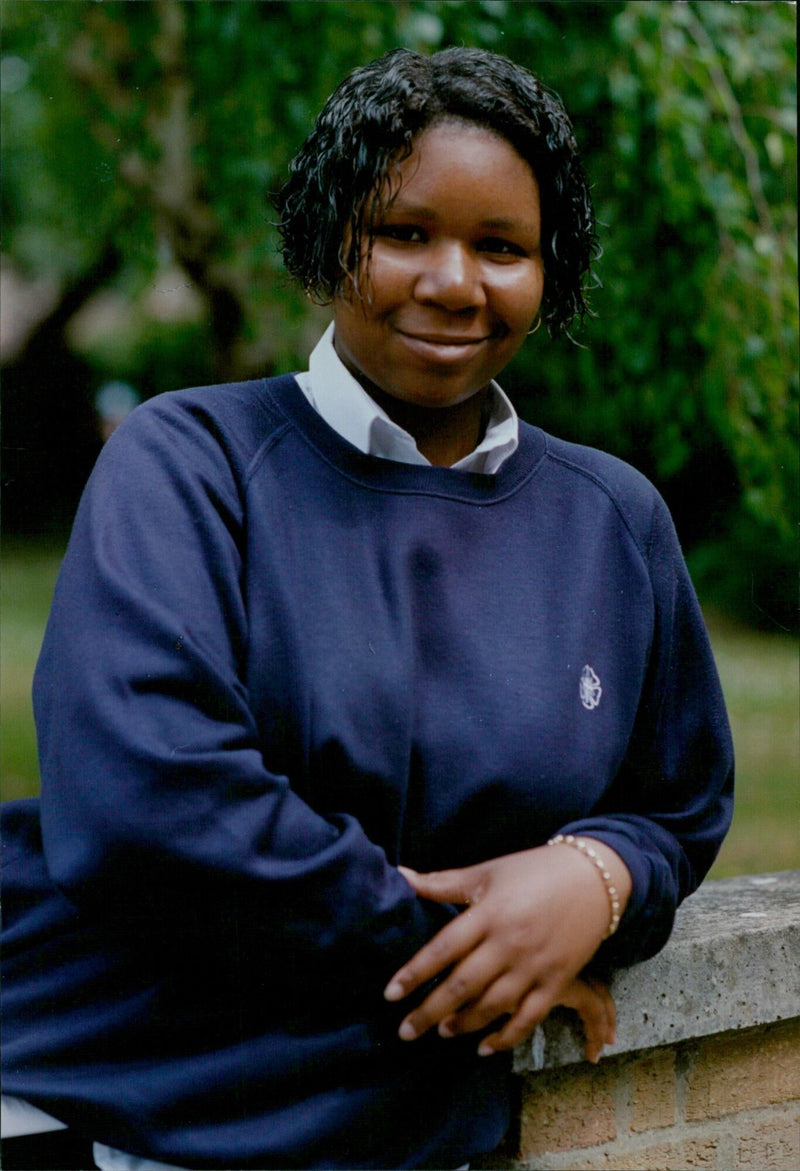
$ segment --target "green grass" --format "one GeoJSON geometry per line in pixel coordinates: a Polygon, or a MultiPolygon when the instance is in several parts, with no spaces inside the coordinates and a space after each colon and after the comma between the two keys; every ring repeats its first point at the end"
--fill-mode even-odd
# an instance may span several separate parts
{"type": "MultiPolygon", "coordinates": [[[[711,874],[716,877],[800,867],[800,684],[798,680],[798,643],[790,637],[753,631],[711,614],[709,627],[729,709],[737,755],[737,803],[733,826],[711,874]]],[[[61,549],[11,544],[4,549],[0,587],[0,700],[2,715],[0,730],[0,772],[4,800],[34,794],[38,791],[38,771],[30,695],[31,678],[61,557],[61,549]]]]}
{"type": "Polygon", "coordinates": [[[3,550],[0,574],[0,779],[3,800],[35,795],[39,788],[38,762],[30,695],[33,672],[63,550],[38,544],[23,546],[8,542],[3,550]]]}
{"type": "Polygon", "coordinates": [[[710,875],[717,878],[740,874],[800,867],[800,680],[798,676],[798,641],[790,636],[757,632],[734,624],[718,616],[708,614],[708,625],[732,725],[737,767],[737,794],[733,824],[710,875]]]}

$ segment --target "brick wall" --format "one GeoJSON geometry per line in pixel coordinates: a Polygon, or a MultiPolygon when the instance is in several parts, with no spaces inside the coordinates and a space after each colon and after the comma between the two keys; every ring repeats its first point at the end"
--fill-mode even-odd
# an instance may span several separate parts
{"type": "Polygon", "coordinates": [[[740,1169],[795,1171],[800,1167],[800,1023],[799,1019],[604,1059],[598,1067],[584,1063],[527,1075],[523,1084],[518,1153],[511,1166],[572,1171],[670,1171],[677,1168],[740,1169]]]}
{"type": "Polygon", "coordinates": [[[484,1163],[486,1167],[555,1171],[676,1171],[689,1167],[714,1171],[800,1171],[800,871],[707,883],[681,909],[672,939],[659,957],[617,975],[612,984],[618,1012],[618,1041],[596,1067],[583,1061],[581,1036],[570,1013],[555,1014],[514,1057],[520,1092],[516,1123],[502,1149],[484,1163]]]}

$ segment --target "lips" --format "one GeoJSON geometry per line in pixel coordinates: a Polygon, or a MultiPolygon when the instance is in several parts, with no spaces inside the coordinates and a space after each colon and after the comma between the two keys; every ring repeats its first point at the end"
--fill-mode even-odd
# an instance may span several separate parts
{"type": "Polygon", "coordinates": [[[404,330],[397,330],[397,335],[407,351],[415,355],[417,359],[433,365],[454,367],[472,361],[490,339],[486,334],[476,337],[441,333],[417,332],[408,332],[404,330]]]}
{"type": "Polygon", "coordinates": [[[433,333],[422,331],[417,332],[398,329],[398,333],[410,340],[437,346],[472,346],[488,340],[488,335],[474,336],[452,335],[433,333]]]}

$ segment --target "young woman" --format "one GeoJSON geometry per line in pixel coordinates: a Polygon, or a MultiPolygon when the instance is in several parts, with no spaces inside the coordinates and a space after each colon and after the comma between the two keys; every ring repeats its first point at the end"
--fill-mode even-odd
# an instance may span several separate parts
{"type": "Polygon", "coordinates": [[[629,466],[524,425],[494,379],[543,319],[555,335],[585,309],[582,290],[595,244],[589,195],[569,122],[558,100],[516,64],[482,51],[452,49],[426,57],[402,49],[352,74],[329,99],[278,200],[287,266],[315,298],[332,302],[333,320],[301,375],[164,395],[138,408],[107,444],[82,502],[60,579],[35,681],[43,798],[7,808],[5,1090],[93,1140],[100,1168],[453,1167],[494,1148],[507,1128],[509,1052],[559,1003],[581,1012],[591,1060],[614,1035],[613,1002],[586,965],[626,964],[650,956],[667,941],[677,903],[699,884],[729,823],[733,761],[723,704],[703,624],[668,514],[656,491],[629,466]]]}

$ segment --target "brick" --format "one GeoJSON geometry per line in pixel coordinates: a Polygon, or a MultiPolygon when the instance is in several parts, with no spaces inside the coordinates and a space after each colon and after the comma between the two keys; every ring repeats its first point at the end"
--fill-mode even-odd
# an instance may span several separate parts
{"type": "Polygon", "coordinates": [[[717,1165],[717,1139],[705,1138],[654,1144],[640,1147],[604,1152],[601,1156],[594,1155],[589,1158],[570,1161],[569,1171],[686,1171],[690,1169],[714,1169],[717,1165]]]}
{"type": "Polygon", "coordinates": [[[656,1145],[629,1151],[620,1150],[608,1151],[599,1157],[595,1156],[583,1162],[570,1163],[570,1171],[622,1171],[664,1171],[675,1163],[670,1163],[669,1152],[678,1149],[673,1145],[656,1145]]]}
{"type": "Polygon", "coordinates": [[[760,1029],[711,1037],[696,1045],[686,1076],[685,1118],[690,1121],[721,1117],[732,1113],[800,1098],[800,1021],[795,1020],[760,1029]]]}
{"type": "Polygon", "coordinates": [[[750,1127],[747,1133],[740,1136],[738,1151],[738,1167],[742,1169],[752,1168],[756,1171],[794,1171],[800,1167],[800,1105],[784,1112],[779,1116],[750,1127]]]}
{"type": "MultiPolygon", "coordinates": [[[[631,1171],[634,1167],[638,1168],[646,1166],[638,1161],[640,1152],[623,1154],[615,1150],[614,1152],[606,1151],[601,1156],[595,1155],[575,1158],[570,1160],[569,1171],[631,1171]]],[[[650,1165],[646,1165],[649,1170],[650,1165]]]]}
{"type": "Polygon", "coordinates": [[[675,1050],[670,1047],[654,1050],[629,1064],[632,1087],[630,1100],[631,1112],[630,1130],[640,1132],[662,1128],[674,1125],[676,1118],[675,1050]]]}
{"type": "Polygon", "coordinates": [[[521,1124],[520,1153],[523,1159],[530,1155],[584,1148],[615,1140],[617,1133],[613,1096],[617,1063],[609,1062],[604,1066],[596,1067],[583,1065],[540,1073],[528,1079],[524,1091],[521,1124]]]}
{"type": "Polygon", "coordinates": [[[718,1143],[717,1139],[706,1138],[685,1140],[680,1146],[680,1155],[679,1160],[671,1164],[670,1170],[681,1168],[713,1168],[716,1164],[716,1155],[718,1143]]]}

